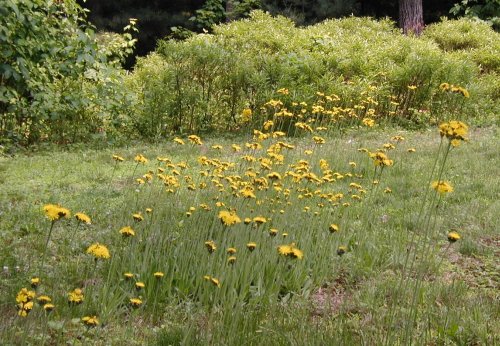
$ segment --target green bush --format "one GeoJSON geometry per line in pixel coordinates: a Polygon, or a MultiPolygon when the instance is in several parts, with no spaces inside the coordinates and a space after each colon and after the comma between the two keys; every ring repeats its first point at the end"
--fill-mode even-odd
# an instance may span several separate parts
{"type": "MultiPolygon", "coordinates": [[[[424,124],[449,116],[464,118],[498,112],[498,98],[493,86],[498,82],[496,62],[499,56],[498,35],[486,26],[468,21],[447,21],[431,26],[422,38],[403,36],[391,21],[352,17],[325,21],[313,26],[299,28],[290,20],[283,17],[273,17],[261,11],[254,11],[249,18],[214,27],[212,35],[205,34],[194,36],[183,42],[161,41],[155,53],[141,60],[129,80],[142,99],[137,111],[136,126],[143,135],[154,136],[177,131],[181,132],[227,130],[258,124],[271,115],[265,105],[270,99],[280,98],[286,108],[294,110],[294,103],[303,101],[309,104],[318,100],[317,92],[338,95],[340,99],[330,106],[349,110],[350,118],[359,119],[368,115],[377,118],[386,118],[405,124],[424,124]],[[443,92],[439,87],[443,82],[470,89],[470,98],[465,98],[457,92],[443,92]],[[248,106],[253,110],[254,122],[243,123],[240,118],[241,111],[248,106]],[[280,88],[289,89],[288,96],[276,92],[280,88]],[[461,33],[468,30],[469,35],[458,42],[461,33]],[[446,34],[442,33],[443,26],[448,28],[446,34]],[[464,50],[464,46],[478,48],[464,50]]],[[[305,117],[314,118],[309,107],[305,117]]]]}
{"type": "Polygon", "coordinates": [[[128,32],[121,36],[101,36],[101,44],[89,23],[85,22],[85,11],[73,0],[66,1],[26,0],[21,1],[7,0],[0,4],[0,76],[0,135],[4,141],[28,144],[47,139],[60,142],[67,142],[86,139],[92,134],[101,135],[112,130],[111,125],[121,127],[128,111],[127,107],[133,100],[133,96],[121,87],[124,73],[119,64],[134,46],[135,41],[131,36],[131,31],[135,30],[134,25],[128,26],[128,32]]]}

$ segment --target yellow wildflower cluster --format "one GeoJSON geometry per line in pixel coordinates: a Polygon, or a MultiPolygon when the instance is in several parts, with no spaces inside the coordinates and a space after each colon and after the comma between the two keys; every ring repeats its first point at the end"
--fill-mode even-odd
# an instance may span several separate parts
{"type": "Polygon", "coordinates": [[[468,126],[464,123],[460,121],[456,121],[452,121],[443,123],[439,125],[439,130],[441,137],[445,136],[449,139],[452,146],[456,147],[460,145],[461,141],[467,140],[468,126]]]}
{"type": "Polygon", "coordinates": [[[52,221],[56,221],[59,220],[64,217],[65,218],[69,218],[71,214],[69,210],[65,208],[58,205],[50,204],[48,204],[43,207],[43,209],[48,219],[52,221]]]}

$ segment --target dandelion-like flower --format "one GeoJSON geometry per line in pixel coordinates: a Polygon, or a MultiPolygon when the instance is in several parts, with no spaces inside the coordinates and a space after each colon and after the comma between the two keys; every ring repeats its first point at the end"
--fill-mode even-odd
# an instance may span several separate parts
{"type": "Polygon", "coordinates": [[[248,249],[248,250],[252,252],[253,251],[254,251],[257,246],[258,245],[254,242],[250,242],[246,244],[246,246],[248,249]]]}
{"type": "Polygon", "coordinates": [[[459,240],[462,237],[456,231],[452,231],[448,233],[447,237],[449,242],[452,243],[453,243],[459,240]]]}
{"type": "Polygon", "coordinates": [[[144,219],[144,218],[140,212],[136,213],[135,213],[132,215],[134,220],[138,222],[143,221],[144,219]]]}
{"type": "Polygon", "coordinates": [[[124,160],[124,158],[118,155],[115,154],[112,156],[113,160],[114,160],[118,162],[123,162],[124,160]]]}
{"type": "Polygon", "coordinates": [[[39,277],[32,277],[30,281],[31,287],[36,289],[41,283],[41,281],[39,277]]]}
{"type": "Polygon", "coordinates": [[[96,259],[109,259],[110,255],[109,251],[107,247],[103,245],[98,243],[93,243],[86,251],[86,253],[93,255],[96,259]]]}
{"type": "Polygon", "coordinates": [[[444,181],[436,181],[431,184],[432,188],[436,190],[438,193],[443,194],[451,192],[453,192],[453,188],[448,182],[444,181]]]}
{"type": "Polygon", "coordinates": [[[131,307],[137,308],[141,306],[143,302],[141,299],[137,298],[130,298],[130,300],[129,300],[131,305],[133,306],[131,307]]]}
{"type": "Polygon", "coordinates": [[[81,321],[88,327],[94,327],[98,325],[99,324],[99,320],[98,320],[97,316],[86,316],[81,319],[81,321]]]}
{"type": "Polygon", "coordinates": [[[145,284],[142,282],[136,282],[135,285],[136,289],[139,290],[143,289],[145,288],[145,284]]]}
{"type": "Polygon", "coordinates": [[[452,146],[455,147],[459,146],[461,142],[467,140],[468,126],[464,123],[460,121],[449,121],[451,122],[446,122],[439,125],[439,130],[441,137],[445,136],[449,139],[452,146]]]}
{"type": "Polygon", "coordinates": [[[160,279],[164,277],[164,273],[162,272],[157,272],[153,273],[153,275],[156,279],[160,279]]]}
{"type": "Polygon", "coordinates": [[[79,288],[77,288],[72,291],[68,293],[68,302],[71,304],[81,304],[84,300],[84,296],[83,291],[79,288]]]}
{"type": "Polygon", "coordinates": [[[126,227],[121,228],[119,232],[124,237],[130,237],[135,236],[135,232],[130,226],[126,226],[126,227]]]}
{"type": "Polygon", "coordinates": [[[219,212],[218,217],[225,226],[229,226],[234,225],[241,222],[241,220],[235,212],[231,212],[226,210],[223,210],[219,212]]]}
{"type": "Polygon", "coordinates": [[[141,154],[139,154],[135,156],[134,161],[138,163],[145,164],[148,162],[148,159],[141,154]]]}
{"type": "Polygon", "coordinates": [[[347,251],[347,247],[345,246],[339,246],[337,249],[337,255],[341,256],[345,254],[347,251]]]}
{"type": "Polygon", "coordinates": [[[80,212],[75,214],[75,218],[80,222],[82,222],[86,224],[91,224],[91,220],[89,216],[83,213],[80,212]]]}
{"type": "Polygon", "coordinates": [[[339,232],[339,230],[340,230],[338,225],[336,224],[330,224],[329,229],[330,232],[333,233],[339,232]]]}
{"type": "Polygon", "coordinates": [[[70,216],[70,211],[67,209],[58,205],[50,204],[48,204],[43,207],[43,209],[46,215],[49,220],[54,221],[60,220],[62,217],[69,218],[70,216]]]}
{"type": "Polygon", "coordinates": [[[217,248],[215,242],[211,240],[209,241],[204,242],[205,246],[210,254],[216,251],[217,248]]]}

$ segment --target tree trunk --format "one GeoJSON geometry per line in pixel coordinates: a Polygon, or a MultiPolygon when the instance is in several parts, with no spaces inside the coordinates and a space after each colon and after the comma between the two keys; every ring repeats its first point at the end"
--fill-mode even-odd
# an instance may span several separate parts
{"type": "Polygon", "coordinates": [[[411,34],[420,35],[424,27],[423,14],[422,0],[399,0],[399,15],[400,27],[402,28],[405,35],[411,34]]]}
{"type": "Polygon", "coordinates": [[[226,22],[228,22],[232,21],[233,17],[233,15],[234,5],[232,0],[227,0],[226,3],[225,9],[226,15],[226,22]]]}

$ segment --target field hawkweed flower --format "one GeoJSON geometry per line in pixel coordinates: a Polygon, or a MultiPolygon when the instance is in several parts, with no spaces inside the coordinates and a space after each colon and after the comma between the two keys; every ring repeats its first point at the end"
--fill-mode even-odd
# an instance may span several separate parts
{"type": "Polygon", "coordinates": [[[416,152],[416,149],[414,148],[409,148],[407,151],[407,152],[412,153],[416,152]]]}
{"type": "Polygon", "coordinates": [[[44,305],[51,302],[52,300],[49,296],[45,295],[40,295],[42,296],[37,297],[37,301],[40,305],[44,305]]]}
{"type": "Polygon", "coordinates": [[[252,252],[253,251],[254,251],[257,246],[258,245],[254,242],[250,242],[246,244],[246,246],[248,249],[248,250],[252,252]]]}
{"type": "Polygon", "coordinates": [[[138,163],[145,164],[148,162],[148,159],[141,154],[139,154],[135,156],[134,161],[138,163]]]}
{"type": "Polygon", "coordinates": [[[231,254],[235,254],[237,251],[237,249],[233,247],[231,247],[227,249],[227,253],[233,255],[231,254]]]}
{"type": "Polygon", "coordinates": [[[86,251],[86,253],[93,255],[96,259],[108,259],[111,257],[109,251],[107,247],[103,245],[98,243],[93,243],[86,251]]]}
{"type": "Polygon", "coordinates": [[[452,243],[453,243],[461,239],[461,236],[456,231],[452,231],[448,233],[447,237],[449,242],[452,243]]]}
{"type": "Polygon", "coordinates": [[[439,126],[439,132],[442,137],[446,136],[451,142],[452,146],[456,147],[456,146],[460,145],[460,141],[464,141],[467,140],[468,126],[464,123],[460,121],[451,121],[449,122],[441,123],[439,126]]]}
{"type": "Polygon", "coordinates": [[[209,241],[204,242],[205,246],[210,254],[216,251],[217,248],[215,242],[211,240],[209,241]]]}
{"type": "Polygon", "coordinates": [[[340,230],[338,225],[336,224],[330,224],[329,229],[330,232],[333,233],[339,232],[339,230],[340,230]]]}
{"type": "Polygon", "coordinates": [[[79,212],[74,215],[76,219],[77,220],[86,224],[91,224],[91,218],[87,215],[83,213],[79,212]]]}
{"type": "Polygon", "coordinates": [[[279,254],[283,256],[301,260],[304,256],[303,251],[302,251],[295,246],[295,243],[292,243],[288,245],[279,245],[277,249],[279,254]]]}
{"type": "Polygon", "coordinates": [[[258,216],[253,218],[253,222],[258,225],[259,225],[263,224],[267,222],[267,219],[266,218],[261,216],[258,216]]]}
{"type": "Polygon", "coordinates": [[[135,236],[135,232],[130,226],[126,226],[126,227],[121,228],[119,232],[124,237],[130,237],[135,236]]]}
{"type": "Polygon", "coordinates": [[[273,228],[272,227],[269,231],[269,235],[272,237],[274,237],[278,234],[278,230],[273,228]]]}
{"type": "Polygon", "coordinates": [[[23,288],[17,293],[16,298],[16,303],[20,304],[23,303],[23,304],[31,301],[35,298],[36,294],[35,291],[32,291],[25,288],[23,288]]]}
{"type": "Polygon", "coordinates": [[[248,225],[249,224],[252,222],[252,219],[247,217],[247,218],[244,219],[244,224],[248,225]]]}
{"type": "Polygon", "coordinates": [[[146,207],[145,212],[149,214],[153,212],[153,209],[151,208],[147,208],[146,207]]]}
{"type": "Polygon", "coordinates": [[[363,124],[368,127],[373,127],[375,124],[375,120],[374,120],[370,118],[363,118],[362,121],[363,124]]]}
{"type": "Polygon", "coordinates": [[[99,320],[98,320],[97,316],[86,316],[81,319],[81,321],[88,327],[95,327],[99,324],[99,320]]]}
{"type": "Polygon", "coordinates": [[[132,279],[134,276],[134,274],[129,272],[127,272],[123,274],[126,280],[132,279]]]}
{"type": "Polygon", "coordinates": [[[231,226],[241,222],[241,220],[235,212],[231,212],[226,210],[223,210],[219,212],[218,217],[225,226],[231,226]]]}
{"type": "Polygon", "coordinates": [[[118,162],[123,162],[124,160],[124,158],[118,155],[114,154],[115,155],[112,155],[113,160],[117,161],[118,162]]]}
{"type": "Polygon", "coordinates": [[[236,256],[230,256],[227,260],[228,264],[234,264],[236,261],[236,256]]]}
{"type": "Polygon", "coordinates": [[[79,288],[77,288],[72,291],[68,293],[68,301],[70,304],[74,304],[76,305],[81,304],[84,300],[84,296],[83,291],[79,288]]]}
{"type": "Polygon", "coordinates": [[[64,217],[69,219],[70,215],[70,211],[69,210],[58,205],[50,204],[48,204],[43,207],[43,209],[46,215],[49,220],[54,221],[52,222],[59,220],[64,217]]]}
{"type": "Polygon", "coordinates": [[[194,144],[198,145],[202,145],[203,144],[200,137],[196,135],[190,135],[189,137],[188,135],[188,140],[194,144]]]}
{"type": "Polygon", "coordinates": [[[156,279],[160,279],[164,277],[164,273],[162,272],[157,272],[153,273],[153,275],[156,279]]]}
{"type": "Polygon", "coordinates": [[[244,108],[241,115],[242,117],[242,121],[245,122],[249,122],[251,120],[252,116],[252,110],[249,108],[244,108]]]}
{"type": "Polygon", "coordinates": [[[25,317],[30,313],[33,308],[33,301],[28,301],[26,302],[17,304],[18,310],[18,315],[21,317],[25,317]]]}
{"type": "Polygon", "coordinates": [[[432,188],[436,190],[438,193],[443,194],[450,192],[453,192],[453,188],[448,182],[444,181],[436,181],[431,184],[432,188]]]}
{"type": "Polygon", "coordinates": [[[183,140],[177,137],[173,139],[173,141],[178,144],[180,145],[184,145],[185,144],[183,140]]]}
{"type": "Polygon", "coordinates": [[[145,288],[145,284],[142,282],[136,282],[135,285],[136,289],[139,290],[143,289],[145,288]]]}
{"type": "Polygon", "coordinates": [[[374,164],[377,166],[385,167],[386,166],[392,166],[393,164],[393,160],[390,160],[385,153],[381,152],[382,151],[378,151],[375,153],[370,153],[370,157],[374,160],[374,164]]]}
{"type": "Polygon", "coordinates": [[[217,278],[211,277],[210,280],[212,284],[219,288],[221,287],[220,281],[217,278]]]}
{"type": "Polygon", "coordinates": [[[347,251],[347,247],[345,246],[339,246],[337,249],[337,255],[341,256],[345,254],[347,251]]]}
{"type": "Polygon", "coordinates": [[[51,312],[55,307],[56,306],[50,303],[45,304],[43,305],[43,309],[47,312],[51,312]]]}
{"type": "Polygon", "coordinates": [[[36,289],[41,283],[41,281],[39,277],[32,277],[30,281],[31,287],[36,289]]]}
{"type": "Polygon", "coordinates": [[[141,299],[137,298],[130,298],[130,301],[129,299],[131,306],[132,304],[132,307],[136,308],[140,307],[143,303],[143,302],[141,299]]]}
{"type": "Polygon", "coordinates": [[[132,215],[134,220],[138,222],[140,222],[144,220],[144,218],[140,212],[136,213],[135,213],[132,215]]]}

